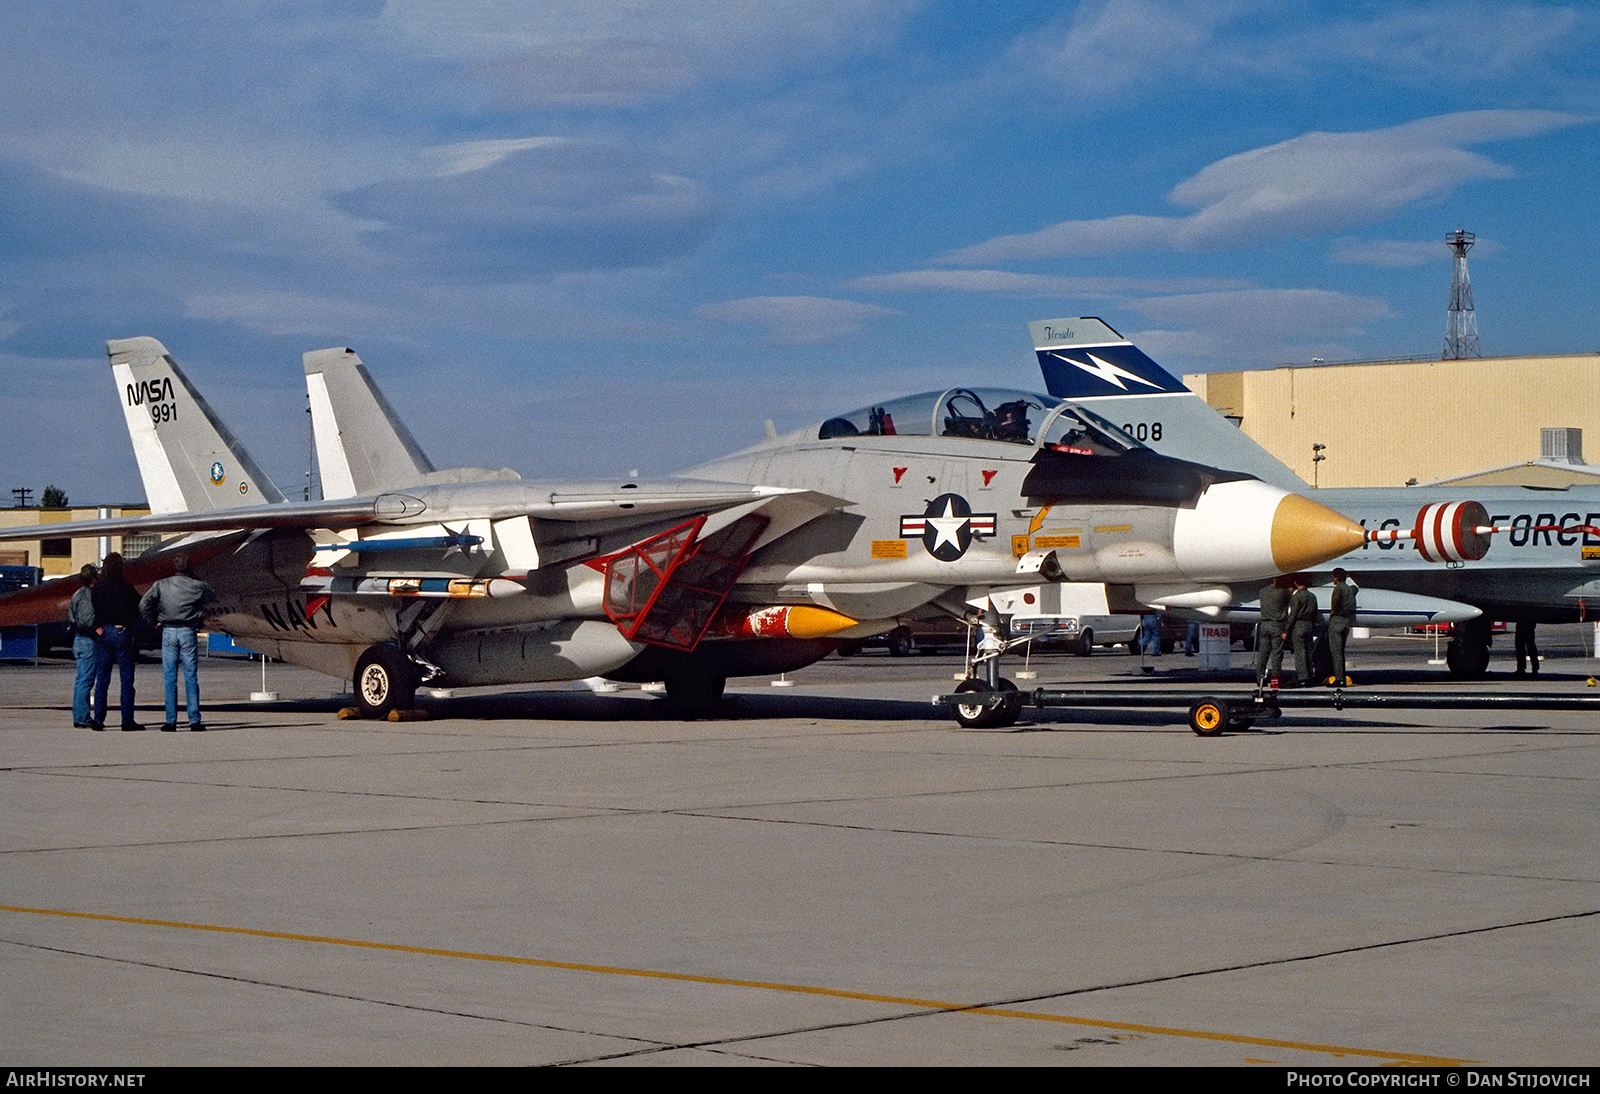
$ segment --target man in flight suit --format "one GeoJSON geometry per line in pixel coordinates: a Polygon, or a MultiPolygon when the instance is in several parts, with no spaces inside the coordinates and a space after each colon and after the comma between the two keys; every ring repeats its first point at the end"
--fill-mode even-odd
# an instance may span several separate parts
{"type": "Polygon", "coordinates": [[[1340,566],[1332,571],[1333,585],[1328,623],[1328,643],[1333,665],[1333,674],[1327,681],[1330,686],[1341,688],[1347,684],[1345,651],[1347,642],[1355,618],[1357,586],[1348,581],[1347,572],[1340,566]]]}
{"type": "Polygon", "coordinates": [[[1282,669],[1284,639],[1289,595],[1281,577],[1262,589],[1259,599],[1260,621],[1257,629],[1256,662],[1255,672],[1258,685],[1265,685],[1270,680],[1275,688],[1282,669]]]}
{"type": "Polygon", "coordinates": [[[1315,625],[1319,611],[1315,596],[1309,591],[1307,578],[1303,575],[1293,577],[1294,591],[1289,601],[1286,638],[1292,646],[1296,664],[1296,671],[1299,687],[1309,687],[1313,683],[1311,653],[1315,625]]]}

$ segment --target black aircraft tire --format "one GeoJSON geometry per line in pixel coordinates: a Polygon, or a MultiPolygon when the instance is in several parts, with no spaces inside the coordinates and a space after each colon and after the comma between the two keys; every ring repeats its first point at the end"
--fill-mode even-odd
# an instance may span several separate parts
{"type": "Polygon", "coordinates": [[[1010,726],[1015,724],[1019,717],[1023,706],[1023,697],[1012,681],[1002,678],[999,683],[999,689],[1004,697],[1003,704],[1001,710],[1002,718],[995,724],[999,726],[1010,726]]]}
{"type": "Polygon", "coordinates": [[[1457,679],[1481,679],[1486,675],[1489,662],[1489,647],[1492,637],[1490,625],[1480,617],[1454,626],[1446,650],[1446,662],[1449,673],[1457,679]]]}
{"type": "Polygon", "coordinates": [[[1487,648],[1473,641],[1471,637],[1463,638],[1458,636],[1451,638],[1446,648],[1446,664],[1450,675],[1458,679],[1482,679],[1487,673],[1489,653],[1487,648]]]}
{"type": "Polygon", "coordinates": [[[915,644],[911,631],[905,627],[898,627],[889,633],[887,637],[887,644],[890,655],[894,657],[902,657],[910,655],[915,649],[915,644]]]}
{"type": "Polygon", "coordinates": [[[688,706],[705,706],[715,704],[722,698],[726,684],[726,676],[714,673],[684,671],[667,675],[665,681],[667,698],[671,702],[688,706]]]}
{"type": "MultiPolygon", "coordinates": [[[[1006,709],[1005,705],[990,706],[986,704],[963,705],[958,703],[952,708],[956,722],[964,728],[992,728],[1003,724],[1006,709]]],[[[991,690],[986,682],[970,678],[959,683],[954,691],[959,694],[988,694],[991,690]]]]}
{"type": "Polygon", "coordinates": [[[1207,698],[1199,701],[1192,705],[1189,711],[1189,724],[1194,733],[1203,737],[1218,737],[1230,723],[1230,712],[1227,704],[1218,700],[1207,698]]]}
{"type": "Polygon", "coordinates": [[[394,710],[409,708],[414,701],[417,678],[416,670],[395,645],[386,643],[370,647],[361,656],[353,677],[354,690],[360,711],[365,717],[382,718],[394,710]]]}

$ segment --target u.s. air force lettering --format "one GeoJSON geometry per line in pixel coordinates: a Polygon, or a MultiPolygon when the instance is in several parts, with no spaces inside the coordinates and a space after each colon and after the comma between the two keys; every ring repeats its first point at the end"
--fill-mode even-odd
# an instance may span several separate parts
{"type": "Polygon", "coordinates": [[[974,514],[966,500],[958,494],[946,493],[930,501],[922,515],[900,517],[900,533],[903,538],[920,537],[929,554],[938,560],[948,562],[957,560],[965,554],[974,538],[989,538],[995,534],[996,513],[974,514]]]}

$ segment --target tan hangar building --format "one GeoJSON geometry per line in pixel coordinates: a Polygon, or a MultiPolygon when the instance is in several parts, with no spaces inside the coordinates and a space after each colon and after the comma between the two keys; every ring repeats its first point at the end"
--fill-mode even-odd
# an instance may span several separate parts
{"type": "Polygon", "coordinates": [[[1600,467],[1582,464],[1581,435],[1600,438],[1600,353],[1566,355],[1430,360],[1409,359],[1341,364],[1320,364],[1185,376],[1185,383],[1211,406],[1238,422],[1245,433],[1306,480],[1322,487],[1373,487],[1460,480],[1483,484],[1556,486],[1600,482],[1600,467]],[[1319,467],[1313,460],[1315,444],[1324,446],[1319,467]]]}

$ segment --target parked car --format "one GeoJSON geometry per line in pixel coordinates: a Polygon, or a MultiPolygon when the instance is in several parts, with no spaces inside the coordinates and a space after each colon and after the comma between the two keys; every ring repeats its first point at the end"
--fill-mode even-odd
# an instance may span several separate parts
{"type": "Polygon", "coordinates": [[[964,650],[968,647],[970,629],[963,622],[952,617],[942,617],[933,619],[904,619],[891,630],[861,641],[840,643],[839,654],[850,657],[864,648],[886,648],[892,657],[907,656],[914,652],[930,653],[945,649],[964,650]]]}
{"type": "Polygon", "coordinates": [[[1088,656],[1096,646],[1111,648],[1136,641],[1140,617],[1129,615],[1085,615],[1080,616],[1040,617],[1013,619],[1012,630],[1015,635],[1032,635],[1035,648],[1063,648],[1079,656],[1088,656]]]}

